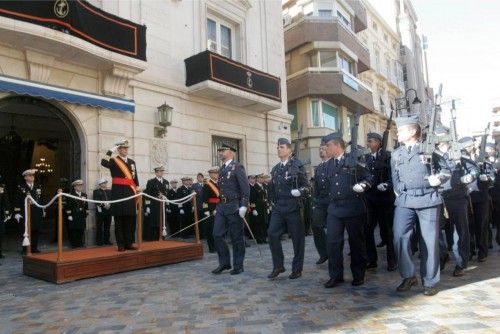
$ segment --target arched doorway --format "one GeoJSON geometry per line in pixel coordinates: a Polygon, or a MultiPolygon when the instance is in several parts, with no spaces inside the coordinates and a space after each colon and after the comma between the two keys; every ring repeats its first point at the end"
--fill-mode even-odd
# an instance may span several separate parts
{"type": "MultiPolygon", "coordinates": [[[[62,183],[81,177],[81,142],[74,124],[63,110],[48,102],[40,99],[24,96],[11,96],[0,100],[0,158],[0,172],[1,178],[0,183],[4,183],[11,203],[13,204],[16,186],[23,181],[21,174],[26,169],[38,167],[39,171],[36,175],[36,182],[41,183],[44,202],[48,201],[56,192],[62,183]]],[[[6,232],[4,250],[9,251],[17,249],[19,239],[18,226],[12,221],[6,224],[6,232]]],[[[41,246],[48,245],[53,239],[53,233],[55,221],[55,206],[53,210],[48,210],[41,239],[41,246]]]]}

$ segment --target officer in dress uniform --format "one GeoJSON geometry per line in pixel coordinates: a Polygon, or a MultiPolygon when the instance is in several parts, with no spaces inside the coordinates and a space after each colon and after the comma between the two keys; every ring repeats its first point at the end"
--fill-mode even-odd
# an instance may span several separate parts
{"type": "Polygon", "coordinates": [[[11,219],[11,215],[10,206],[7,193],[2,179],[0,175],[0,258],[4,258],[3,254],[2,253],[2,241],[5,231],[5,224],[11,219]]]}
{"type": "Polygon", "coordinates": [[[238,275],[244,271],[243,265],[245,253],[244,230],[244,224],[243,220],[246,214],[249,201],[249,186],[244,167],[239,163],[234,160],[236,149],[227,144],[223,144],[218,150],[219,158],[223,163],[219,171],[218,183],[220,191],[220,197],[221,201],[216,205],[216,213],[213,233],[215,245],[219,259],[219,266],[211,272],[218,275],[225,270],[231,269],[229,249],[224,239],[228,231],[233,249],[233,268],[230,275],[238,275]]]}
{"type": "MultiPolygon", "coordinates": [[[[167,220],[169,224],[171,234],[178,232],[180,224],[179,219],[179,210],[176,204],[170,203],[167,207],[167,220]]],[[[178,180],[173,178],[170,182],[170,188],[167,192],[167,199],[174,200],[178,198],[178,180]]]]}
{"type": "Polygon", "coordinates": [[[324,288],[332,288],[344,282],[343,254],[344,242],[344,233],[347,229],[351,256],[352,286],[364,285],[366,265],[366,246],[365,235],[366,213],[365,204],[361,194],[372,185],[371,177],[366,168],[360,165],[356,159],[352,159],[350,154],[345,153],[345,143],[340,132],[336,132],[326,136],[323,140],[326,146],[327,156],[331,156],[327,166],[327,171],[330,201],[327,211],[327,251],[329,263],[329,280],[324,284],[324,288]]]}
{"type": "MultiPolygon", "coordinates": [[[[25,230],[24,225],[25,203],[25,199],[28,194],[38,203],[41,204],[42,196],[42,190],[41,186],[35,183],[35,177],[36,169],[27,169],[22,174],[25,182],[18,186],[16,191],[14,211],[14,217],[19,224],[19,228],[22,237],[25,230]]],[[[31,251],[34,253],[40,253],[38,248],[39,232],[42,227],[42,222],[46,212],[34,205],[31,205],[30,213],[31,221],[31,251]]],[[[23,247],[23,254],[27,253],[27,247],[23,247]]]]}
{"type": "MultiPolygon", "coordinates": [[[[84,246],[84,234],[86,227],[86,221],[88,214],[88,202],[68,197],[65,210],[68,222],[68,234],[71,247],[76,248],[84,246]]],[[[72,182],[72,189],[70,193],[72,195],[83,199],[87,199],[87,194],[82,191],[84,182],[79,179],[72,182]]]]}
{"type": "MultiPolygon", "coordinates": [[[[96,242],[98,246],[105,245],[112,245],[110,238],[110,229],[112,217],[111,214],[111,205],[108,203],[104,203],[100,204],[96,204],[96,242]]],[[[98,179],[98,188],[93,191],[93,199],[100,201],[109,201],[111,197],[111,193],[110,189],[107,189],[107,185],[108,181],[104,178],[98,179]]]]}
{"type": "Polygon", "coordinates": [[[215,245],[213,235],[215,210],[217,205],[220,201],[220,192],[218,184],[219,171],[219,167],[213,167],[208,170],[209,175],[209,179],[204,185],[201,192],[202,197],[201,201],[202,201],[203,216],[209,217],[202,226],[207,239],[207,243],[210,253],[215,253],[215,245]]]}
{"type": "Polygon", "coordinates": [[[323,136],[319,150],[319,156],[322,161],[319,164],[315,169],[313,182],[313,211],[312,232],[315,246],[320,257],[316,262],[317,265],[321,264],[327,261],[328,257],[326,243],[326,235],[325,231],[326,225],[327,211],[329,203],[329,186],[327,172],[327,168],[326,168],[331,157],[327,155],[326,144],[324,141],[325,137],[323,136]]]}
{"type": "MultiPolygon", "coordinates": [[[[196,177],[197,181],[191,185],[191,189],[195,191],[196,193],[196,208],[199,219],[203,216],[203,206],[202,191],[204,184],[204,176],[202,173],[198,173],[196,177]]],[[[201,232],[201,238],[206,238],[205,234],[204,233],[204,229],[201,229],[200,234],[201,232]]]]}
{"type": "Polygon", "coordinates": [[[256,177],[256,182],[254,186],[255,194],[255,198],[254,200],[255,206],[252,211],[252,214],[254,218],[254,228],[253,232],[255,236],[257,243],[260,244],[266,243],[266,233],[267,229],[266,225],[267,219],[267,212],[268,204],[267,193],[265,189],[263,184],[264,180],[264,174],[257,174],[256,177]]]}
{"type": "Polygon", "coordinates": [[[394,212],[394,202],[395,198],[392,186],[390,165],[391,153],[381,148],[383,138],[380,134],[371,132],[367,134],[367,142],[371,152],[365,155],[366,166],[373,180],[374,187],[367,190],[365,195],[367,207],[368,224],[366,226],[367,255],[368,259],[367,269],[377,268],[377,252],[375,242],[374,231],[377,224],[379,225],[382,241],[385,241],[387,248],[387,270],[392,271],[396,270],[396,263],[394,251],[393,236],[392,228],[394,212]]]}
{"type": "MultiPolygon", "coordinates": [[[[139,189],[139,183],[137,173],[136,163],[128,157],[129,142],[126,140],[116,144],[116,146],[109,150],[101,161],[102,166],[109,169],[112,177],[111,200],[116,200],[126,198],[135,195],[139,189]],[[112,158],[112,153],[117,150],[119,154],[112,158]]],[[[115,235],[118,247],[118,251],[133,250],[138,250],[133,245],[135,238],[135,229],[137,210],[136,203],[136,199],[129,200],[111,204],[111,212],[114,218],[115,224],[115,235]]]]}
{"type": "MultiPolygon", "coordinates": [[[[185,228],[193,223],[193,215],[194,209],[191,200],[178,205],[179,213],[179,220],[180,224],[179,229],[185,228]]],[[[181,178],[182,184],[177,191],[178,198],[183,198],[187,196],[193,192],[190,181],[193,180],[188,176],[181,178]]],[[[190,228],[180,233],[182,238],[187,238],[195,233],[193,228],[190,228]]]]}
{"type": "Polygon", "coordinates": [[[292,150],[290,141],[285,138],[280,138],[277,143],[277,154],[281,162],[274,166],[271,172],[270,192],[272,201],[274,205],[270,219],[268,231],[268,239],[273,261],[273,270],[267,277],[271,279],[276,278],[279,274],[285,272],[284,263],[284,257],[281,242],[281,237],[286,231],[291,235],[294,252],[294,256],[292,264],[292,272],[289,276],[290,279],[295,279],[301,277],[303,268],[305,240],[305,229],[300,217],[300,209],[302,205],[301,201],[309,191],[309,185],[304,167],[302,162],[292,156],[292,150]]]}
{"type": "MultiPolygon", "coordinates": [[[[161,211],[162,207],[161,202],[153,200],[147,197],[144,197],[144,214],[146,218],[145,221],[143,234],[146,241],[157,241],[160,237],[160,227],[164,223],[161,220],[161,211]]],[[[154,169],[155,177],[147,181],[145,193],[151,196],[159,199],[163,199],[167,198],[169,187],[170,189],[169,182],[163,178],[165,170],[164,166],[159,166],[154,169]]],[[[163,214],[166,220],[166,210],[163,214]]]]}
{"type": "MultiPolygon", "coordinates": [[[[418,283],[410,253],[410,239],[417,221],[420,225],[421,241],[420,257],[421,277],[424,288],[424,295],[431,296],[438,292],[435,286],[440,280],[440,270],[438,242],[440,225],[439,220],[442,208],[442,199],[437,189],[444,181],[445,175],[450,173],[443,159],[431,162],[435,166],[440,166],[441,174],[431,174],[431,167],[422,152],[422,145],[419,141],[421,133],[421,129],[418,123],[418,116],[398,117],[396,121],[398,129],[398,140],[402,145],[392,154],[391,161],[392,183],[396,194],[394,222],[394,244],[398,262],[399,272],[404,281],[397,287],[398,292],[409,291],[411,287],[418,283]]],[[[431,157],[436,160],[436,154],[431,157]]]]}

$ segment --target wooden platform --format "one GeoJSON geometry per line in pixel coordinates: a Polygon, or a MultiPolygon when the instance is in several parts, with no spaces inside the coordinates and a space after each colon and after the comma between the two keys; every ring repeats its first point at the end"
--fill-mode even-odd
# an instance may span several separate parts
{"type": "Polygon", "coordinates": [[[23,257],[23,274],[55,283],[64,283],[82,279],[112,274],[168,264],[200,259],[204,256],[202,244],[174,241],[156,241],[154,242],[143,242],[140,251],[132,251],[118,252],[116,246],[90,248],[64,251],[61,263],[57,261],[57,252],[50,253],[36,254],[23,257]]]}

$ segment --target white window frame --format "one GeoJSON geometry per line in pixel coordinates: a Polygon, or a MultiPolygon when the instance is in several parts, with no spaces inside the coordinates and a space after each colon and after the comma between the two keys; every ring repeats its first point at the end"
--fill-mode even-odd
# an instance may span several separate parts
{"type": "Polygon", "coordinates": [[[230,40],[231,44],[230,49],[232,54],[228,58],[232,59],[237,60],[236,43],[236,36],[237,32],[236,25],[227,20],[221,18],[212,14],[207,14],[206,21],[206,33],[207,49],[227,57],[227,55],[222,54],[221,33],[221,26],[224,26],[230,29],[231,33],[231,38],[230,40]],[[208,37],[208,20],[214,21],[216,25],[216,50],[212,50],[210,46],[210,41],[208,37]]]}
{"type": "Polygon", "coordinates": [[[309,111],[308,116],[311,127],[316,128],[326,128],[323,115],[324,115],[322,108],[322,103],[328,104],[330,106],[337,109],[337,123],[336,126],[338,127],[333,129],[329,128],[327,128],[336,131],[338,131],[341,123],[341,119],[340,121],[341,116],[340,107],[324,99],[318,99],[314,98],[316,99],[310,99],[309,104],[309,111]],[[318,109],[319,125],[315,125],[313,122],[313,107],[312,109],[313,102],[317,102],[318,105],[318,109]]]}

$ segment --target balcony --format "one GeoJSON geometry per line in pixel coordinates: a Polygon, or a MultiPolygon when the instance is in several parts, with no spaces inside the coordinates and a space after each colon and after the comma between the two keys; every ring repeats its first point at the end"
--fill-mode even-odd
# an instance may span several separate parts
{"type": "Polygon", "coordinates": [[[367,17],[366,10],[359,0],[346,0],[346,1],[353,9],[355,13],[354,20],[354,28],[356,33],[366,29],[368,25],[367,24],[367,17]]]}
{"type": "Polygon", "coordinates": [[[349,74],[341,71],[327,71],[323,70],[319,71],[313,68],[309,68],[292,75],[287,78],[287,95],[289,102],[304,97],[314,97],[323,98],[336,104],[345,106],[349,109],[355,111],[360,110],[362,114],[372,112],[374,109],[373,99],[371,90],[362,83],[356,78],[349,74]]]}
{"type": "Polygon", "coordinates": [[[342,43],[358,57],[358,73],[366,71],[370,69],[370,58],[369,51],[362,43],[353,31],[347,27],[335,17],[303,17],[285,28],[285,52],[287,53],[296,48],[307,43],[318,41],[333,41],[342,43]]]}
{"type": "Polygon", "coordinates": [[[186,86],[189,87],[189,94],[217,101],[221,103],[260,112],[275,110],[281,108],[281,93],[280,78],[260,71],[207,50],[191,57],[185,59],[186,73],[186,86]]]}

